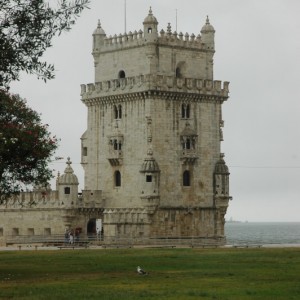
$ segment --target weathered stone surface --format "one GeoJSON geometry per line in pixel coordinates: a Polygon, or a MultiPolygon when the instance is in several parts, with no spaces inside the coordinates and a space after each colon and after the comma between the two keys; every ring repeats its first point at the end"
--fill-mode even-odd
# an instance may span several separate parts
{"type": "Polygon", "coordinates": [[[93,35],[93,54],[95,66],[95,83],[81,85],[81,97],[88,110],[87,129],[81,138],[82,144],[82,153],[81,162],[85,172],[84,192],[77,198],[78,184],[69,164],[64,174],[58,178],[57,191],[47,191],[46,199],[41,200],[41,192],[29,193],[20,196],[27,203],[23,208],[17,203],[10,202],[5,206],[0,204],[0,211],[2,215],[2,235],[31,233],[38,234],[51,233],[61,233],[67,228],[81,227],[84,233],[95,230],[95,219],[102,219],[104,239],[125,238],[145,239],[156,237],[185,238],[190,237],[207,238],[217,243],[224,242],[224,220],[229,198],[229,172],[219,148],[223,137],[222,103],[229,97],[228,83],[213,79],[214,31],[208,20],[198,36],[173,32],[169,25],[166,31],[157,32],[158,23],[151,10],[144,22],[144,30],[108,38],[99,23],[93,35]],[[31,197],[38,204],[29,207],[31,197]]]}

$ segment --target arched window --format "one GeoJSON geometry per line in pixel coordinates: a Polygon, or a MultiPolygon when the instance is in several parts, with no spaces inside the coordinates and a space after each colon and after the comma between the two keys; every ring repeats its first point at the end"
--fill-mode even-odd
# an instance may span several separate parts
{"type": "Polygon", "coordinates": [[[186,118],[190,118],[190,104],[187,104],[186,107],[186,117],[185,115],[186,118]]]}
{"type": "Polygon", "coordinates": [[[122,117],[122,107],[120,104],[118,107],[118,119],[121,119],[122,117]]]}
{"type": "Polygon", "coordinates": [[[181,107],[181,117],[184,119],[189,119],[190,117],[190,104],[187,104],[183,103],[181,107]]]}
{"type": "Polygon", "coordinates": [[[116,187],[120,187],[121,185],[121,173],[119,171],[115,171],[114,178],[115,176],[114,180],[115,178],[115,185],[116,187]]]}
{"type": "Polygon", "coordinates": [[[118,110],[116,105],[115,104],[113,108],[114,110],[114,118],[117,119],[118,119],[118,110]]]}
{"type": "Polygon", "coordinates": [[[191,149],[191,141],[188,137],[186,140],[186,146],[185,144],[186,148],[187,149],[191,149]]]}
{"type": "Polygon", "coordinates": [[[113,106],[114,114],[114,118],[117,119],[121,119],[122,117],[122,106],[120,105],[116,106],[116,105],[113,106]]]}
{"type": "Polygon", "coordinates": [[[114,150],[118,150],[118,141],[116,140],[113,141],[114,149],[114,150]]]}
{"type": "Polygon", "coordinates": [[[113,146],[114,150],[122,150],[122,145],[121,141],[119,141],[115,139],[113,142],[113,146]]]}
{"type": "Polygon", "coordinates": [[[190,173],[187,169],[185,172],[184,170],[183,177],[183,186],[190,186],[190,173]]]}
{"type": "Polygon", "coordinates": [[[119,71],[118,78],[121,79],[126,77],[125,71],[124,70],[120,70],[122,71],[119,71]]]}
{"type": "Polygon", "coordinates": [[[183,78],[185,77],[186,69],[186,63],[183,61],[181,61],[177,63],[175,70],[175,77],[178,78],[183,78]]]}
{"type": "Polygon", "coordinates": [[[182,104],[181,107],[181,117],[184,118],[185,118],[186,112],[186,104],[182,104]]]}
{"type": "Polygon", "coordinates": [[[148,29],[148,33],[152,33],[152,28],[150,26],[148,29]]]}

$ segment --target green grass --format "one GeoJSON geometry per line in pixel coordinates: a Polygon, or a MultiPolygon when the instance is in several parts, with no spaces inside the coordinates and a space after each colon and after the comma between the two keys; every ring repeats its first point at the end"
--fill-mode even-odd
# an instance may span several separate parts
{"type": "Polygon", "coordinates": [[[125,249],[40,251],[14,251],[0,252],[0,299],[81,299],[127,300],[140,299],[226,299],[230,300],[257,299],[267,300],[282,299],[300,299],[300,249],[285,248],[267,249],[259,249],[125,249]],[[148,276],[139,276],[136,272],[136,265],[140,265],[150,273],[148,276]]]}

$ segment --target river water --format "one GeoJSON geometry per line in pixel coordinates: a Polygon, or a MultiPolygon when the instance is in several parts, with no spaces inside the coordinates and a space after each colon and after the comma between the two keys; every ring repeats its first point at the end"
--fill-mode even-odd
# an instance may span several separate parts
{"type": "Polygon", "coordinates": [[[289,245],[296,244],[300,245],[300,222],[234,222],[227,222],[225,225],[225,235],[226,233],[227,244],[231,245],[246,244],[259,244],[263,245],[268,244],[274,244],[289,245]]]}

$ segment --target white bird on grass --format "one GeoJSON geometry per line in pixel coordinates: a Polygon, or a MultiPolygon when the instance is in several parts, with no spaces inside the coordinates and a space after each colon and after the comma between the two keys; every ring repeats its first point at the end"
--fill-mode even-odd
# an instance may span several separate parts
{"type": "Polygon", "coordinates": [[[148,273],[141,268],[140,267],[139,265],[137,268],[137,271],[140,276],[141,275],[148,275],[148,273]]]}

